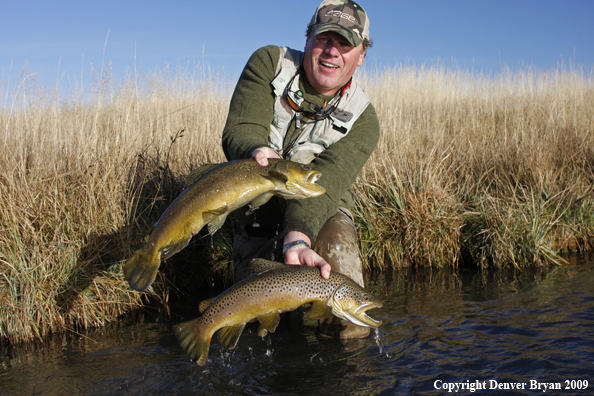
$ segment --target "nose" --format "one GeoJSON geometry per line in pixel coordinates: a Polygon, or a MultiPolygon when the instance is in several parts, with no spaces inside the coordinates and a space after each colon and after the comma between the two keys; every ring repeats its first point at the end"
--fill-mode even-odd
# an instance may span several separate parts
{"type": "Polygon", "coordinates": [[[332,56],[337,56],[341,53],[340,52],[338,47],[339,45],[337,40],[328,40],[328,41],[324,49],[324,52],[332,56]]]}

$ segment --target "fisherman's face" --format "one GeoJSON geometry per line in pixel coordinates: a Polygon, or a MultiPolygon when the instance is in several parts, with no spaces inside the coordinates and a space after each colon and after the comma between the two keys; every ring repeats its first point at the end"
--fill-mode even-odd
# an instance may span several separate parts
{"type": "Polygon", "coordinates": [[[350,80],[357,67],[361,66],[363,62],[365,54],[362,43],[355,47],[350,44],[346,38],[339,34],[334,32],[324,32],[307,39],[303,65],[308,81],[317,92],[324,95],[333,95],[350,80]]]}

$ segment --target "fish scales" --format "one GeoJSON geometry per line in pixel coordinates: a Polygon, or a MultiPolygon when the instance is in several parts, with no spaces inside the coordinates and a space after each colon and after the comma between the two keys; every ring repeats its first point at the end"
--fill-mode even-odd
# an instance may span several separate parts
{"type": "Polygon", "coordinates": [[[207,224],[210,235],[214,234],[223,224],[229,213],[247,204],[253,207],[261,206],[274,195],[287,199],[301,199],[318,196],[325,192],[324,188],[316,184],[317,179],[321,176],[320,172],[312,169],[308,166],[289,161],[277,159],[269,159],[269,166],[263,168],[253,158],[219,164],[208,165],[198,169],[197,174],[189,178],[191,185],[181,193],[162,215],[152,230],[145,246],[137,250],[123,267],[124,276],[134,290],[145,291],[155,279],[161,260],[167,259],[187,246],[191,238],[207,224]]]}
{"type": "Polygon", "coordinates": [[[336,272],[332,272],[330,278],[327,282],[315,282],[321,278],[318,268],[291,266],[265,273],[249,282],[243,282],[232,288],[219,299],[211,305],[212,309],[208,310],[201,319],[201,324],[212,323],[216,322],[220,325],[235,315],[242,315],[248,309],[253,315],[265,314],[271,311],[269,307],[271,299],[277,300],[275,310],[280,312],[295,309],[304,304],[316,300],[327,301],[332,295],[335,289],[342,283],[336,272]],[[236,306],[238,300],[237,306],[240,312],[230,311],[226,309],[236,306]]]}
{"type": "MultiPolygon", "coordinates": [[[[249,278],[231,287],[212,301],[201,317],[178,325],[177,334],[182,346],[200,366],[206,363],[210,341],[214,333],[221,329],[219,337],[223,346],[230,349],[234,347],[246,323],[257,318],[261,323],[258,333],[262,335],[275,330],[280,313],[294,310],[307,303],[313,303],[309,318],[316,319],[328,316],[330,313],[360,325],[376,327],[382,323],[369,318],[365,313],[366,310],[382,306],[368,292],[345,275],[332,271],[328,280],[323,279],[318,268],[313,267],[278,264],[274,269],[266,271],[255,277],[249,278]]],[[[256,259],[262,262],[267,260],[256,259]]]]}

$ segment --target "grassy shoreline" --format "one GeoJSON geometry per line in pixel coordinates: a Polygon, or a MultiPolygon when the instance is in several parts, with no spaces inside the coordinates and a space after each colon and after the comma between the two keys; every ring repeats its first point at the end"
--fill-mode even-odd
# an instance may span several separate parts
{"type": "MultiPolygon", "coordinates": [[[[225,161],[219,144],[229,99],[228,82],[204,77],[200,70],[178,69],[174,73],[165,72],[114,80],[106,71],[95,75],[88,89],[77,88],[66,102],[55,92],[47,92],[31,78],[22,78],[14,92],[5,87],[0,104],[0,144],[5,155],[0,158],[0,339],[16,342],[45,337],[49,332],[103,326],[151,300],[164,305],[170,299],[230,284],[230,224],[211,240],[209,236],[195,239],[189,248],[164,265],[153,290],[144,296],[129,290],[121,276],[121,265],[143,242],[149,229],[172,200],[182,191],[185,175],[200,164],[225,161]]],[[[561,253],[591,250],[594,232],[594,84],[592,71],[562,67],[548,72],[529,69],[509,71],[494,78],[473,75],[466,71],[432,67],[401,66],[362,76],[366,90],[378,112],[382,131],[381,142],[353,188],[359,198],[355,212],[364,263],[369,270],[416,266],[455,267],[462,265],[524,268],[528,266],[564,265],[561,253]]]]}

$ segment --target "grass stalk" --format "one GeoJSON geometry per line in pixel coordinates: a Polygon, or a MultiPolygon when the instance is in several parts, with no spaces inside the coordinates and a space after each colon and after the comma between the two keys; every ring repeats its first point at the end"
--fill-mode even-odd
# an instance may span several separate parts
{"type": "MultiPolygon", "coordinates": [[[[146,304],[147,298],[164,304],[181,296],[185,299],[199,291],[208,294],[231,283],[233,270],[231,261],[232,225],[228,224],[212,240],[202,232],[189,247],[161,266],[160,276],[147,294],[132,293],[122,278],[121,265],[142,244],[154,222],[183,189],[185,176],[200,164],[224,161],[220,140],[230,97],[229,81],[197,68],[181,67],[114,78],[109,67],[91,72],[88,92],[78,81],[69,100],[61,100],[60,86],[49,92],[38,82],[38,74],[24,70],[18,82],[7,84],[0,103],[0,142],[3,155],[0,159],[0,338],[13,343],[44,337],[49,333],[105,325],[146,304]]],[[[491,76],[475,75],[465,70],[431,66],[399,66],[361,76],[379,116],[382,132],[381,142],[353,188],[358,198],[354,211],[366,268],[377,269],[429,266],[453,271],[461,265],[517,269],[564,264],[563,253],[591,249],[594,231],[594,86],[592,70],[564,66],[548,71],[526,68],[491,76]]]]}

